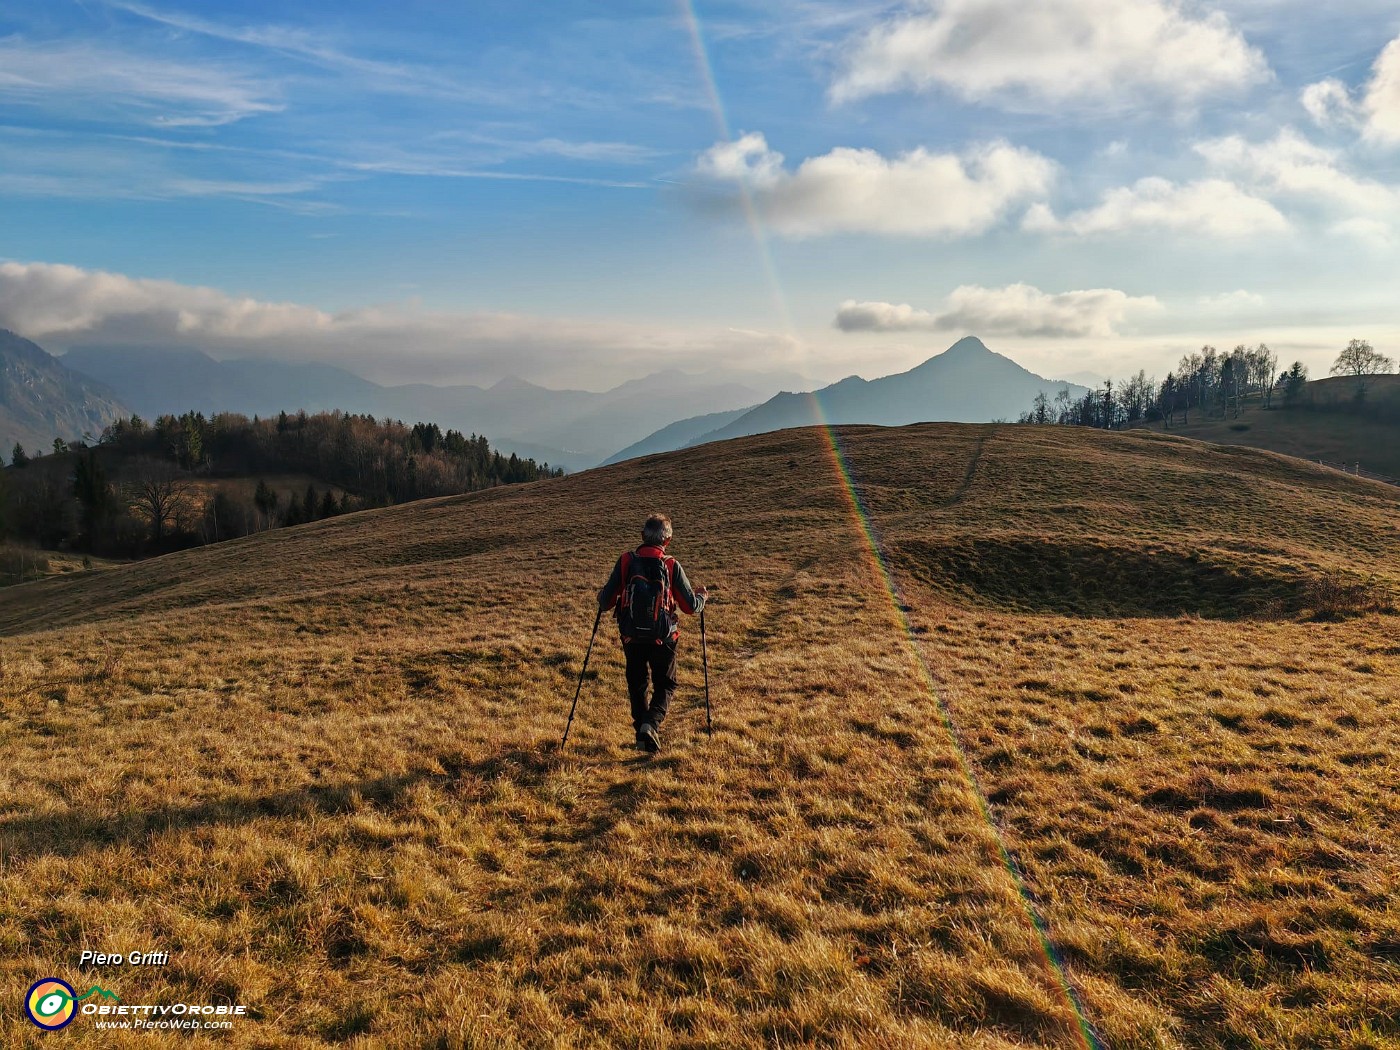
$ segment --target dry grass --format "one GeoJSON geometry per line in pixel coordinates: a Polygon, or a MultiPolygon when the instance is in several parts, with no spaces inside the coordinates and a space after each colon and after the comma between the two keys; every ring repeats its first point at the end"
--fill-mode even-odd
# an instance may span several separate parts
{"type": "Polygon", "coordinates": [[[117,560],[101,558],[70,551],[61,552],[44,550],[27,545],[10,542],[0,542],[0,586],[40,579],[50,576],[104,569],[125,563],[117,560]]]}
{"type": "MultiPolygon", "coordinates": [[[[0,777],[0,967],[13,996],[49,972],[77,983],[80,950],[169,949],[168,969],[100,974],[128,1001],[241,1001],[257,1014],[232,1034],[233,1045],[1022,1047],[1079,1045],[1074,1013],[998,849],[1004,836],[1094,1030],[1111,1047],[1393,1047],[1400,1044],[1397,738],[1400,493],[1273,455],[1154,436],[940,425],[899,429],[843,428],[848,459],[893,565],[904,614],[883,589],[818,430],[755,437],[524,487],[367,512],[105,571],[0,592],[0,739],[9,761],[0,777]],[[659,759],[634,757],[615,643],[601,634],[568,754],[554,754],[591,624],[590,597],[645,513],[660,506],[677,520],[676,554],[718,597],[707,617],[716,735],[705,737],[695,625],[683,640],[682,687],[659,759]],[[1316,589],[1327,579],[1367,587],[1371,606],[1320,622],[1316,589]]],[[[81,1018],[63,1038],[96,1045],[175,1045],[176,1037],[103,1038],[81,1018]]],[[[10,1010],[0,1023],[6,1045],[39,1045],[44,1037],[10,1010]]]]}
{"type": "Polygon", "coordinates": [[[1286,409],[1276,395],[1272,410],[1264,410],[1254,398],[1246,402],[1247,408],[1239,419],[1202,419],[1193,411],[1190,425],[1177,424],[1166,433],[1213,443],[1259,448],[1315,461],[1320,459],[1352,469],[1356,466],[1392,478],[1400,478],[1400,382],[1400,375],[1371,376],[1365,411],[1381,411],[1388,403],[1392,408],[1387,419],[1360,413],[1354,405],[1355,381],[1349,377],[1330,378],[1307,384],[1307,400],[1311,405],[1328,406],[1331,410],[1315,410],[1307,405],[1286,409]]]}

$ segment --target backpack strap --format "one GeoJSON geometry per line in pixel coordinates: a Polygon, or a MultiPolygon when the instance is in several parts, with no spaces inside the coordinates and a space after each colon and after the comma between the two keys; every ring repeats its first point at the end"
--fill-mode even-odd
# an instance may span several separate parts
{"type": "Polygon", "coordinates": [[[674,575],[676,562],[674,558],[663,554],[662,559],[666,604],[664,611],[670,629],[667,633],[666,639],[658,638],[656,644],[661,644],[677,632],[679,617],[676,612],[678,605],[675,595],[675,582],[674,575]]]}
{"type": "Polygon", "coordinates": [[[662,559],[668,602],[668,609],[673,610],[677,604],[675,596],[675,568],[676,562],[674,558],[664,554],[662,559]]]}
{"type": "Polygon", "coordinates": [[[623,551],[619,561],[619,588],[613,609],[613,613],[620,629],[624,629],[622,640],[626,644],[630,639],[625,635],[624,623],[624,614],[628,606],[627,600],[629,587],[629,581],[630,561],[632,557],[632,551],[623,551]]]}

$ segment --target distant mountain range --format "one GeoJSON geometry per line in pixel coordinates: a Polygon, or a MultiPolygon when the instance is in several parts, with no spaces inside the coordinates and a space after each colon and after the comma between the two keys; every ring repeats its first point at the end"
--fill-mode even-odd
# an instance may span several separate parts
{"type": "Polygon", "coordinates": [[[68,441],[82,438],[84,434],[99,435],[107,424],[119,416],[129,415],[130,411],[114,391],[90,377],[74,372],[34,343],[7,330],[0,329],[0,453],[8,461],[15,443],[22,444],[29,453],[50,451],[55,437],[68,441]]]}
{"type": "Polygon", "coordinates": [[[812,392],[773,392],[805,386],[800,375],[713,370],[696,376],[672,369],[629,380],[608,391],[553,390],[512,377],[490,386],[379,385],[332,365],[283,362],[264,358],[220,361],[195,348],[79,347],[56,359],[29,341],[5,332],[0,340],[0,446],[7,449],[17,440],[44,450],[56,436],[97,435],[112,418],[134,412],[148,418],[194,410],[210,415],[224,411],[267,417],[281,412],[341,410],[484,434],[497,449],[574,470],[728,438],[824,422],[898,425],[926,421],[973,422],[1017,418],[1042,390],[1050,397],[1066,386],[1076,398],[1087,391],[1083,385],[1041,378],[969,336],[909,371],[872,380],[852,376],[812,392]]]}
{"type": "Polygon", "coordinates": [[[553,390],[511,377],[490,386],[413,384],[383,387],[337,367],[320,364],[296,364],[261,358],[218,361],[199,350],[116,347],[76,347],[63,356],[64,363],[111,386],[137,413],[148,417],[194,410],[210,414],[225,411],[267,416],[281,412],[339,410],[425,422],[487,436],[494,447],[572,470],[595,466],[613,452],[684,416],[751,406],[800,376],[712,370],[696,376],[672,369],[630,380],[608,391],[553,390]]]}
{"type": "Polygon", "coordinates": [[[707,434],[724,427],[751,412],[753,408],[742,408],[729,411],[688,418],[671,424],[611,456],[603,465],[607,465],[646,455],[670,451],[697,443],[707,434]]]}
{"type": "Polygon", "coordinates": [[[209,415],[224,411],[266,415],[285,410],[371,412],[381,388],[349,372],[333,366],[248,359],[219,361],[196,349],[74,347],[60,358],[69,368],[92,377],[118,391],[135,412],[151,420],[161,415],[197,411],[209,415]]]}
{"type": "Polygon", "coordinates": [[[618,459],[788,428],[822,423],[900,426],[917,422],[985,422],[997,419],[1014,419],[1029,409],[1038,392],[1052,398],[1065,386],[1077,398],[1089,389],[1079,384],[1042,378],[1004,356],[991,351],[977,337],[966,337],[953,344],[948,350],[905,372],[868,381],[855,375],[811,393],[782,392],[750,410],[727,419],[722,416],[697,417],[673,423],[613,457],[618,459]]]}

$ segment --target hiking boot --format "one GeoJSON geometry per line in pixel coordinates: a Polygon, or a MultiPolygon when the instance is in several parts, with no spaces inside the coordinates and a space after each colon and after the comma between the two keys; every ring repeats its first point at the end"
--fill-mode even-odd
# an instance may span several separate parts
{"type": "Polygon", "coordinates": [[[644,750],[650,753],[657,753],[660,749],[660,740],[656,728],[648,722],[641,725],[637,732],[639,745],[644,750]]]}

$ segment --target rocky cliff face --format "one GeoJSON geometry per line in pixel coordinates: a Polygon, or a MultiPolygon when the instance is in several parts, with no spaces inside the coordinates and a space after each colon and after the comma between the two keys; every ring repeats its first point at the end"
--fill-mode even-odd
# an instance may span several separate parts
{"type": "Polygon", "coordinates": [[[130,413],[113,392],[102,384],[70,369],[34,343],[6,330],[0,330],[0,453],[8,463],[13,446],[18,442],[31,452],[47,452],[56,437],[69,441],[82,438],[87,433],[95,439],[109,422],[130,413]]]}

